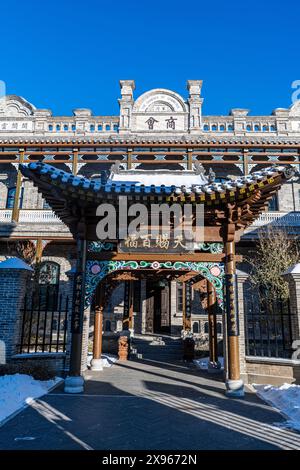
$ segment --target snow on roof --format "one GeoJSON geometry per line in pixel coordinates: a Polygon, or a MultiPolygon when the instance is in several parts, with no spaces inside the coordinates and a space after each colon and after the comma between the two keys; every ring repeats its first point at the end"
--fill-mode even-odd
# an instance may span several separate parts
{"type": "Polygon", "coordinates": [[[300,263],[298,263],[292,266],[286,271],[285,271],[283,275],[292,274],[300,274],[300,263]]]}
{"type": "Polygon", "coordinates": [[[24,270],[33,271],[33,269],[27,264],[22,260],[18,258],[9,258],[4,261],[0,262],[0,269],[9,269],[24,270]]]}
{"type": "Polygon", "coordinates": [[[120,170],[119,173],[112,173],[109,178],[109,181],[117,182],[125,182],[139,185],[152,186],[150,185],[160,186],[162,185],[169,186],[173,185],[179,187],[183,185],[190,188],[195,185],[205,185],[209,182],[207,177],[203,174],[198,174],[193,171],[187,171],[181,170],[177,171],[167,170],[157,170],[153,171],[145,170],[120,170]]]}

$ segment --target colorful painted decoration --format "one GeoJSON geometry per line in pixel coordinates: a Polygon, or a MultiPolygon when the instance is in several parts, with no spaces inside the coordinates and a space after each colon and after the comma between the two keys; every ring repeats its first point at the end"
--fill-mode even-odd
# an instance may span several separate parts
{"type": "Polygon", "coordinates": [[[204,262],[170,262],[172,261],[163,262],[153,261],[155,262],[141,261],[116,261],[110,260],[106,261],[88,260],[86,266],[86,297],[85,302],[86,306],[89,306],[98,283],[106,276],[112,272],[120,270],[131,270],[152,269],[156,270],[161,269],[180,270],[197,272],[212,283],[216,290],[216,294],[219,306],[223,307],[224,298],[223,291],[224,267],[224,263],[204,262]]]}

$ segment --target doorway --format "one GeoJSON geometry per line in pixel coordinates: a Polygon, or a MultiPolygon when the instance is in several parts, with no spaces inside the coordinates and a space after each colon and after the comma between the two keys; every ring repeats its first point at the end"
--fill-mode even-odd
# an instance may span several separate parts
{"type": "Polygon", "coordinates": [[[147,281],[146,288],[146,325],[145,329],[146,333],[170,334],[171,329],[170,312],[170,284],[168,280],[163,279],[158,281],[147,281]]]}

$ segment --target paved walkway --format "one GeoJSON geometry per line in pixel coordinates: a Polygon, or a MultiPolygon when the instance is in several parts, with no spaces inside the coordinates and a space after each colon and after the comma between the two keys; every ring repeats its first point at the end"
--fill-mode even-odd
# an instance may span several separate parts
{"type": "Polygon", "coordinates": [[[300,449],[300,434],[280,427],[285,422],[280,414],[259,400],[255,395],[248,391],[244,399],[229,399],[224,396],[224,386],[221,380],[209,378],[205,373],[179,363],[168,363],[128,361],[124,363],[119,363],[100,373],[88,372],[85,394],[79,395],[67,395],[57,388],[50,394],[37,400],[30,406],[0,428],[0,449],[135,449],[171,449],[300,449]]]}

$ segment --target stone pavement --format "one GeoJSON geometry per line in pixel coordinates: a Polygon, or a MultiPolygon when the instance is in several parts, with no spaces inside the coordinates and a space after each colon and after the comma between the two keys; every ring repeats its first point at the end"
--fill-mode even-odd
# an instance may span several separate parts
{"type": "Polygon", "coordinates": [[[262,402],[248,390],[244,399],[229,399],[224,396],[224,385],[220,379],[209,377],[206,372],[201,372],[180,362],[166,363],[144,360],[119,363],[101,372],[87,372],[85,393],[80,395],[65,395],[61,389],[55,389],[52,393],[34,401],[31,405],[0,428],[0,449],[68,449],[150,450],[219,449],[300,449],[300,434],[281,427],[285,421],[278,412],[262,402]]]}

